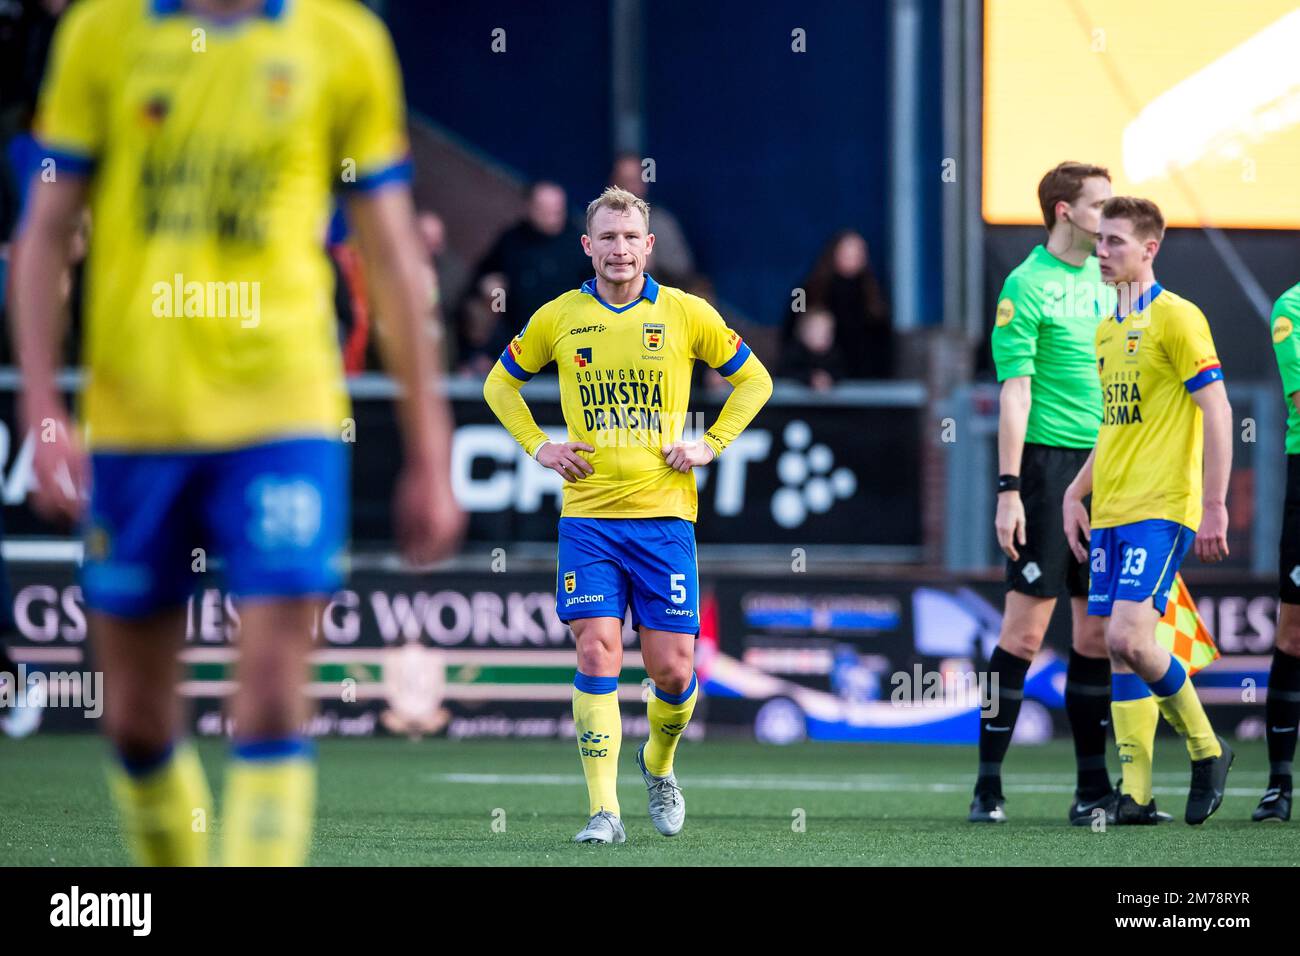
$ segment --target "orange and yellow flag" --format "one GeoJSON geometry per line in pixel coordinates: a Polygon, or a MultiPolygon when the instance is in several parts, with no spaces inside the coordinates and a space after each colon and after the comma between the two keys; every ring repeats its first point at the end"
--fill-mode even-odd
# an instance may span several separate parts
{"type": "Polygon", "coordinates": [[[1176,574],[1175,580],[1170,590],[1165,614],[1157,624],[1156,637],[1159,644],[1169,650],[1183,665],[1190,677],[1218,659],[1220,655],[1180,574],[1176,574]]]}

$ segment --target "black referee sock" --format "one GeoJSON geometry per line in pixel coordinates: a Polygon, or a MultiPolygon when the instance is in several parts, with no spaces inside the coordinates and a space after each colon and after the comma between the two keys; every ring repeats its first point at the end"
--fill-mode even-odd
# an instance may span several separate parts
{"type": "Polygon", "coordinates": [[[1069,657],[1065,695],[1065,705],[1073,736],[1077,767],[1077,788],[1081,800],[1095,800],[1112,790],[1106,764],[1107,728],[1110,717],[1111,689],[1111,666],[1108,658],[1094,658],[1083,656],[1072,648],[1069,657]]]}
{"type": "Polygon", "coordinates": [[[1270,787],[1277,786],[1289,789],[1291,785],[1292,765],[1296,748],[1297,726],[1300,721],[1300,658],[1275,648],[1269,676],[1266,706],[1267,742],[1270,765],[1270,787]]]}
{"type": "Polygon", "coordinates": [[[1025,676],[1031,662],[1015,656],[997,646],[990,657],[988,668],[988,688],[991,693],[996,676],[997,695],[991,701],[996,706],[992,713],[980,712],[979,766],[975,790],[979,793],[1001,793],[1001,765],[1009,747],[1022,701],[1025,676]]]}

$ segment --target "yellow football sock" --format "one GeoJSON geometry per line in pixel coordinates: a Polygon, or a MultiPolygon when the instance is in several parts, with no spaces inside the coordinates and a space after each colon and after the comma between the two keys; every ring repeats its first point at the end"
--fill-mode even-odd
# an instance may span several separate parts
{"type": "Polygon", "coordinates": [[[306,863],[313,824],[315,795],[315,766],[313,748],[309,742],[296,737],[245,742],[235,747],[228,767],[222,826],[224,864],[228,866],[300,866],[306,863]]]}
{"type": "Polygon", "coordinates": [[[1152,799],[1152,769],[1155,735],[1159,719],[1159,710],[1149,688],[1136,674],[1116,672],[1112,677],[1112,719],[1121,768],[1121,792],[1130,796],[1140,805],[1146,806],[1152,799]]]}
{"type": "Polygon", "coordinates": [[[617,677],[592,677],[579,672],[575,676],[573,696],[573,715],[580,756],[589,796],[589,814],[593,815],[603,809],[620,816],[617,793],[617,773],[622,734],[621,716],[617,696],[617,677]]]}
{"type": "Polygon", "coordinates": [[[1192,761],[1218,756],[1222,753],[1222,749],[1193,685],[1182,665],[1171,656],[1169,669],[1160,680],[1150,685],[1161,712],[1178,733],[1183,736],[1192,761]]]}
{"type": "Polygon", "coordinates": [[[208,827],[213,800],[202,767],[193,748],[185,744],[169,748],[165,755],[147,766],[126,764],[119,759],[109,770],[110,789],[121,814],[126,838],[137,863],[149,866],[203,866],[208,864],[208,827]]]}
{"type": "Polygon", "coordinates": [[[698,686],[696,675],[692,673],[689,686],[679,695],[665,694],[656,688],[649,700],[647,710],[650,732],[644,751],[644,762],[647,770],[654,776],[666,776],[672,771],[674,754],[679,739],[689,723],[698,697],[698,686]]]}

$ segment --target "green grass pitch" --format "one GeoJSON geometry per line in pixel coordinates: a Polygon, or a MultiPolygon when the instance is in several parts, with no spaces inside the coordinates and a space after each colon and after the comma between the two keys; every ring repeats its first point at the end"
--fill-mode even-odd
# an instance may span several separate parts
{"type": "MultiPolygon", "coordinates": [[[[312,862],[319,865],[1101,865],[1297,865],[1295,824],[1253,824],[1248,819],[1265,783],[1266,756],[1262,742],[1240,743],[1224,806],[1204,827],[1181,824],[1188,774],[1185,752],[1177,738],[1161,737],[1157,746],[1156,801],[1179,821],[1156,828],[1111,828],[1105,834],[1065,825],[1074,780],[1069,742],[1013,749],[1004,768],[1010,823],[976,827],[965,822],[975,758],[974,748],[879,745],[806,744],[782,748],[719,739],[681,743],[676,766],[689,805],[686,829],[673,840],[659,837],[646,816],[645,793],[633,762],[636,740],[624,740],[620,794],[629,843],[615,847],[581,846],[569,842],[585,820],[585,794],[573,744],[559,741],[329,740],[320,741],[320,798],[312,862]]],[[[0,740],[0,865],[121,865],[130,862],[119,837],[101,769],[104,744],[87,736],[39,735],[24,741],[0,740]]],[[[205,739],[199,749],[219,801],[224,745],[205,739]]]]}

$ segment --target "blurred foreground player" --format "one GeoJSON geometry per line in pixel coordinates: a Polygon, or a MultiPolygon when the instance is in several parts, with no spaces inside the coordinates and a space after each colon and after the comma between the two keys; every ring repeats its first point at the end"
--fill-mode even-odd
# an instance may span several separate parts
{"type": "Polygon", "coordinates": [[[1300,721],[1300,330],[1300,283],[1287,290],[1275,303],[1271,318],[1274,349],[1288,405],[1286,440],[1287,481],[1279,561],[1280,612],[1265,704],[1266,732],[1270,770],[1266,790],[1251,818],[1256,821],[1289,821],[1292,803],[1292,765],[1296,749],[1297,725],[1300,721]]]}
{"type": "Polygon", "coordinates": [[[1079,535],[1091,538],[1089,612],[1106,620],[1106,638],[1113,665],[1112,713],[1122,770],[1118,823],[1156,823],[1150,766],[1156,714],[1142,702],[1154,695],[1159,711],[1185,740],[1193,766],[1185,817],[1187,824],[1201,824],[1220,806],[1233,754],[1227,743],[1215,735],[1186,670],[1156,639],[1156,626],[1166,607],[1169,589],[1191,544],[1202,561],[1215,562],[1228,556],[1226,498],[1231,467],[1231,410],[1207,319],[1195,305],[1160,286],[1152,270],[1164,233],[1164,218],[1155,204],[1142,198],[1114,197],[1103,208],[1097,252],[1103,279],[1117,288],[1116,313],[1098,325],[1096,347],[1104,410],[1097,445],[1063,497],[1063,525],[1078,560],[1090,560],[1079,535]],[[1091,491],[1091,523],[1082,499],[1091,491]]]}
{"type": "Polygon", "coordinates": [[[1060,593],[1069,595],[1073,628],[1065,694],[1076,754],[1077,788],[1067,815],[1072,824],[1088,824],[1099,809],[1113,822],[1117,797],[1106,768],[1111,676],[1101,619],[1087,616],[1088,568],[1072,554],[1059,518],[1060,499],[1094,446],[1101,419],[1101,396],[1094,349],[1096,327],[1109,307],[1110,291],[1102,282],[1094,251],[1103,203],[1112,195],[1108,171],[1101,167],[1065,161],[1044,175],[1037,189],[1048,237],[1007,278],[999,297],[991,347],[1001,386],[998,440],[999,469],[996,529],[999,545],[1007,557],[1005,606],[1000,637],[988,664],[989,686],[998,688],[997,705],[980,714],[979,769],[969,816],[971,822],[1005,822],[1001,767],[1015,729],[1027,671],[1041,647],[1060,593]]]}
{"type": "Polygon", "coordinates": [[[485,398],[500,421],[531,456],[566,479],[558,535],[557,610],[574,631],[578,661],[573,700],[575,728],[589,796],[590,822],[574,837],[577,842],[620,843],[626,840],[616,790],[622,731],[617,689],[622,663],[622,625],[629,603],[647,672],[655,684],[647,709],[651,734],[635,757],[648,788],[650,817],[661,835],[674,836],[685,823],[685,803],[673,772],[674,750],[692,715],[698,692],[694,668],[694,642],[699,630],[698,578],[693,524],[697,514],[697,483],[690,469],[710,463],[741,433],[771,394],[772,382],[760,361],[705,300],[659,284],[644,270],[654,244],[648,205],[629,192],[612,186],[589,205],[583,247],[592,260],[596,277],[542,306],[505,350],[485,381],[485,398]],[[734,386],[716,422],[696,441],[683,439],[694,360],[704,360],[734,386]],[[570,441],[556,444],[538,427],[520,393],[523,384],[553,360],[559,364],[561,401],[570,441]]]}
{"type": "Polygon", "coordinates": [[[185,743],[176,686],[186,607],[200,556],[223,560],[226,586],[240,601],[238,687],[230,708],[235,730],[221,824],[225,864],[296,865],[306,860],[314,812],[314,749],[302,735],[306,658],[321,603],[341,584],[348,522],[348,462],[343,439],[350,426],[323,242],[332,188],[342,187],[392,346],[393,371],[404,390],[399,415],[406,458],[394,502],[402,548],[409,560],[425,564],[448,552],[461,526],[447,477],[448,414],[429,392],[436,375],[431,344],[420,330],[425,301],[414,230],[399,74],[386,30],[362,5],[344,0],[154,0],[87,0],[72,7],[58,28],[36,128],[55,175],[36,181],[17,263],[17,348],[22,367],[24,420],[36,433],[36,505],[47,514],[84,520],[86,554],[81,576],[97,663],[105,671],[105,727],[117,753],[110,780],[134,853],[146,864],[204,864],[210,799],[199,759],[185,743]],[[53,384],[60,338],[57,283],[83,203],[89,201],[96,226],[90,249],[85,345],[86,383],[78,433],[53,384]]]}

